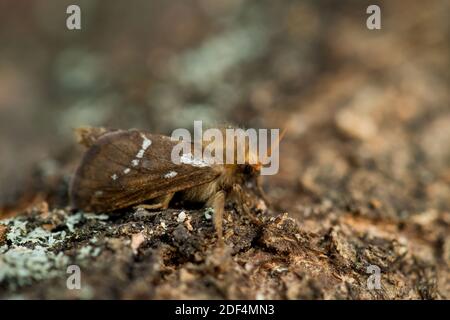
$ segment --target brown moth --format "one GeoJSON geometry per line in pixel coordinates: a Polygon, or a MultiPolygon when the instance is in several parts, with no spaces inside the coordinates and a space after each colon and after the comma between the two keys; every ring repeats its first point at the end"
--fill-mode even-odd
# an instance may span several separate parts
{"type": "MultiPolygon", "coordinates": [[[[262,190],[260,186],[260,175],[261,163],[249,164],[249,159],[255,156],[246,151],[245,164],[211,164],[192,162],[176,164],[171,161],[171,151],[179,142],[173,141],[170,137],[133,129],[129,130],[107,130],[103,128],[80,128],[75,131],[79,142],[88,148],[72,180],[70,188],[70,195],[72,206],[85,211],[96,212],[108,212],[132,206],[142,207],[148,209],[166,209],[175,193],[179,193],[184,200],[204,203],[214,209],[214,223],[221,244],[222,240],[222,219],[226,195],[235,192],[239,196],[242,191],[241,186],[254,181],[262,196],[262,190]]],[[[244,212],[249,214],[248,209],[244,204],[244,212]]]]}

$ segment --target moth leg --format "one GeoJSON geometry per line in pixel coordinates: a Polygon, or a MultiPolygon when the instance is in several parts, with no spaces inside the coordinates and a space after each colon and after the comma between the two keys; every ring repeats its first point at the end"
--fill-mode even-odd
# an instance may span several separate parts
{"type": "Polygon", "coordinates": [[[156,200],[157,202],[153,204],[141,204],[134,207],[136,209],[140,208],[143,209],[151,210],[156,209],[167,209],[169,206],[169,204],[172,199],[174,195],[174,193],[169,193],[169,194],[156,198],[156,200]]]}
{"type": "Polygon", "coordinates": [[[261,226],[263,223],[253,214],[251,212],[246,203],[245,195],[243,190],[241,186],[237,184],[234,184],[232,190],[238,201],[238,208],[239,213],[243,213],[256,225],[261,226]]]}
{"type": "Polygon", "coordinates": [[[258,191],[259,195],[263,200],[266,204],[268,207],[270,204],[270,203],[264,190],[263,191],[262,182],[262,177],[260,176],[258,176],[256,180],[256,187],[258,191]]]}
{"type": "Polygon", "coordinates": [[[132,207],[135,209],[146,209],[148,210],[161,209],[163,205],[162,203],[156,203],[154,204],[142,204],[132,207]]]}
{"type": "Polygon", "coordinates": [[[173,197],[175,193],[170,193],[166,195],[165,195],[161,202],[162,204],[161,208],[163,209],[167,209],[169,206],[169,204],[173,197]]]}
{"type": "Polygon", "coordinates": [[[218,191],[212,198],[208,200],[207,205],[213,208],[214,212],[213,216],[213,220],[216,231],[218,238],[218,243],[221,248],[224,244],[223,235],[223,227],[222,223],[223,219],[225,202],[225,192],[223,191],[218,191]]]}

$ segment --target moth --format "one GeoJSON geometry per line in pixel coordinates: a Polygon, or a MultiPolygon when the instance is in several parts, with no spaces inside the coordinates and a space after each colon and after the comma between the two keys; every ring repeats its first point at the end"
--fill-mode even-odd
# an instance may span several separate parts
{"type": "MultiPolygon", "coordinates": [[[[179,194],[182,200],[202,203],[214,209],[213,219],[219,241],[222,242],[222,218],[224,210],[226,196],[233,193],[239,196],[242,194],[242,186],[251,183],[255,185],[263,198],[260,175],[261,163],[249,160],[256,155],[251,154],[246,150],[244,164],[211,164],[207,162],[200,162],[195,159],[176,164],[171,159],[172,148],[180,141],[173,141],[170,137],[134,129],[128,130],[109,130],[102,128],[78,128],[76,132],[78,142],[88,148],[72,179],[69,191],[72,207],[90,212],[109,212],[128,207],[136,206],[148,209],[167,209],[175,194],[179,194]]],[[[244,209],[247,214],[248,210],[244,204],[244,209]]]]}

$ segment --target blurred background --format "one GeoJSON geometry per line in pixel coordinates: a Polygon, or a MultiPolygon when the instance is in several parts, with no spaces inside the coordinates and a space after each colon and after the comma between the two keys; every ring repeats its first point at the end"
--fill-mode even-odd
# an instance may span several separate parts
{"type": "Polygon", "coordinates": [[[436,217],[449,212],[450,193],[449,20],[449,1],[418,1],[303,1],[235,0],[68,1],[64,0],[14,1],[0,0],[0,214],[6,216],[45,200],[52,206],[66,206],[67,183],[83,151],[74,141],[72,129],[82,125],[145,129],[152,132],[170,134],[174,128],[191,128],[194,120],[201,120],[210,125],[227,123],[243,127],[289,129],[281,146],[280,174],[266,179],[265,186],[277,209],[286,210],[305,222],[319,212],[348,210],[375,217],[403,218],[418,215],[436,217]],[[81,6],[81,30],[66,30],[66,8],[70,3],[81,6]],[[366,9],[371,3],[381,6],[382,30],[368,30],[366,9]]]}

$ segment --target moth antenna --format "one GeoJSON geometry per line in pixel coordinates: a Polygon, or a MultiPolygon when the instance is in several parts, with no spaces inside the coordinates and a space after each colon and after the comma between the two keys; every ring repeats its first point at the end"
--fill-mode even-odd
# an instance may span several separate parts
{"type": "Polygon", "coordinates": [[[284,137],[287,131],[287,127],[283,129],[276,144],[275,148],[278,148],[281,141],[284,137]]]}

